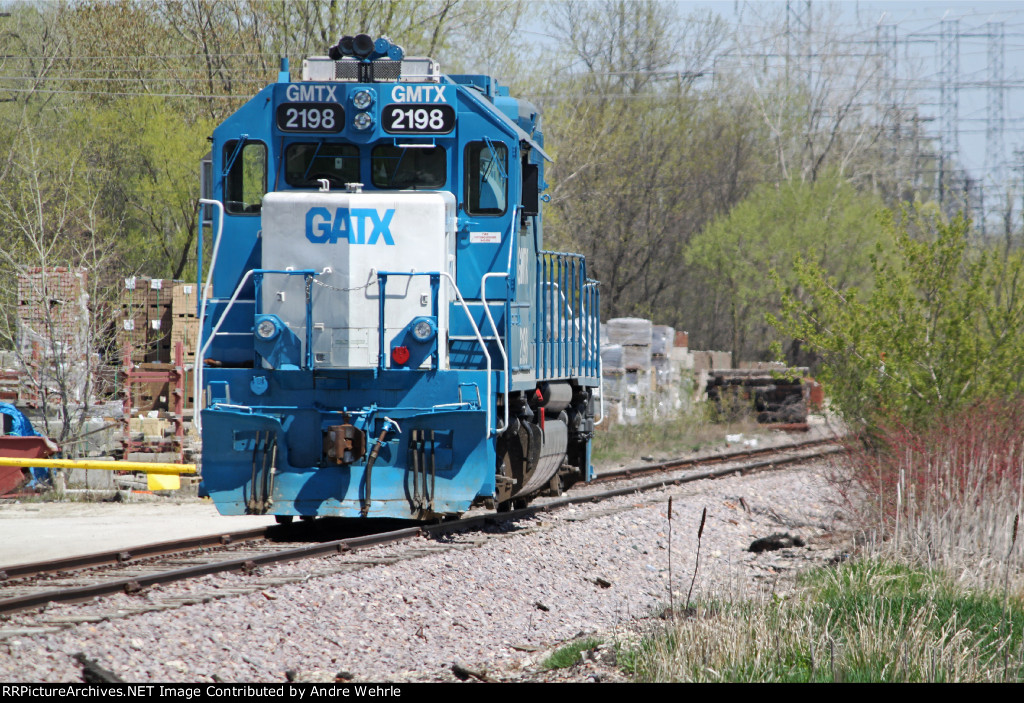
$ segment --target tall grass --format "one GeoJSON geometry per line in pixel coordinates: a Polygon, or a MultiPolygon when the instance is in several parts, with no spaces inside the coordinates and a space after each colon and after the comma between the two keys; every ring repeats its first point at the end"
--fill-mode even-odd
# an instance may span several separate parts
{"type": "Polygon", "coordinates": [[[758,599],[697,604],[696,615],[674,623],[624,658],[641,681],[1024,681],[1024,554],[1015,539],[1024,500],[1024,397],[980,403],[957,413],[938,413],[931,424],[912,428],[895,421],[880,424],[876,434],[850,454],[848,465],[838,472],[836,482],[864,539],[858,560],[835,568],[820,568],[802,577],[798,591],[786,601],[769,594],[758,599]]]}
{"type": "Polygon", "coordinates": [[[959,574],[974,583],[995,587],[1002,586],[1006,574],[1014,571],[1019,579],[1024,560],[1022,549],[1012,549],[1013,523],[1024,507],[1024,398],[979,403],[963,411],[939,417],[930,427],[913,429],[895,422],[882,426],[871,449],[856,450],[851,458],[844,491],[872,553],[959,574]]]}
{"type": "Polygon", "coordinates": [[[877,561],[865,561],[817,571],[806,577],[798,594],[786,600],[767,594],[759,599],[711,603],[698,608],[695,616],[675,622],[668,630],[644,641],[634,652],[622,658],[640,681],[769,681],[792,682],[869,681],[887,682],[1024,680],[1024,611],[1017,603],[1006,616],[1000,596],[966,592],[942,573],[877,561]],[[1005,622],[1009,625],[1004,636],[999,626],[1005,622]]]}

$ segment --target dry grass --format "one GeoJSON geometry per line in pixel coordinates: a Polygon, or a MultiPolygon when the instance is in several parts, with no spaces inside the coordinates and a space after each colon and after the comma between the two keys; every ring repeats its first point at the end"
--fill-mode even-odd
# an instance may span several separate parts
{"type": "Polygon", "coordinates": [[[966,593],[939,574],[878,562],[863,562],[832,570],[823,570],[808,578],[802,591],[786,600],[767,594],[756,600],[702,604],[691,617],[678,620],[648,639],[625,660],[640,681],[735,681],[784,682],[878,681],[891,682],[1024,680],[1024,650],[1021,645],[1024,613],[1018,605],[1012,610],[1012,635],[1001,636],[1002,604],[997,596],[966,593]]]}
{"type": "Polygon", "coordinates": [[[1024,583],[1024,550],[1013,544],[1015,522],[1024,508],[1024,401],[983,403],[944,419],[922,432],[899,426],[882,430],[878,449],[855,451],[841,479],[850,510],[857,519],[869,554],[951,573],[970,586],[1002,589],[1010,576],[1009,587],[1019,591],[1024,583]]]}
{"type": "Polygon", "coordinates": [[[868,449],[859,446],[836,479],[864,539],[859,561],[805,574],[795,595],[784,600],[770,594],[754,600],[716,601],[698,604],[694,615],[666,625],[625,658],[636,677],[644,681],[812,681],[975,682],[1024,681],[1024,551],[1016,538],[1024,494],[1024,399],[978,404],[968,410],[943,418],[927,428],[913,430],[897,424],[882,428],[868,449]]]}

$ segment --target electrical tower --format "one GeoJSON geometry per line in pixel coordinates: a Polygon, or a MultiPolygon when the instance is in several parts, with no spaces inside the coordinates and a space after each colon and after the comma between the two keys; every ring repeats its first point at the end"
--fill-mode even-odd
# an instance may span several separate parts
{"type": "Polygon", "coordinates": [[[959,19],[941,21],[940,38],[940,158],[937,199],[941,206],[946,202],[947,191],[952,187],[954,159],[959,152],[959,94],[960,60],[959,43],[959,19]]]}

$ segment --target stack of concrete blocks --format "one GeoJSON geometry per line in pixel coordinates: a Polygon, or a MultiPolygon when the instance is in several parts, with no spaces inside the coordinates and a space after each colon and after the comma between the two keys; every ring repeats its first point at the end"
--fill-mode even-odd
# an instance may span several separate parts
{"type": "Polygon", "coordinates": [[[652,325],[651,362],[655,394],[654,417],[673,417],[681,406],[679,398],[679,372],[671,357],[671,353],[674,346],[675,331],[672,327],[661,325],[652,325]]]}
{"type": "Polygon", "coordinates": [[[636,424],[642,421],[645,413],[651,406],[654,394],[651,359],[652,324],[650,320],[638,318],[617,318],[607,322],[608,346],[607,358],[603,353],[604,381],[606,385],[606,412],[608,400],[613,405],[617,402],[618,412],[612,412],[612,417],[626,424],[636,424]]]}
{"type": "Polygon", "coordinates": [[[694,398],[699,401],[705,399],[709,371],[716,369],[721,370],[732,369],[732,352],[722,351],[692,351],[694,375],[695,379],[694,398]]]}
{"type": "Polygon", "coordinates": [[[668,354],[678,379],[676,388],[676,392],[679,403],[678,408],[684,411],[690,409],[695,401],[694,394],[695,383],[694,374],[694,353],[688,349],[688,333],[684,331],[676,331],[674,343],[668,354]]]}

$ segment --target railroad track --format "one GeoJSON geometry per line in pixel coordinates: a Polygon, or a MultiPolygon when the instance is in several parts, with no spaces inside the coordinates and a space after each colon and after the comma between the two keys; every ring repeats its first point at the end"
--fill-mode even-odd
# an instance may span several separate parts
{"type": "Polygon", "coordinates": [[[612,497],[733,474],[768,470],[820,458],[844,450],[831,440],[816,440],[786,446],[728,453],[698,459],[674,460],[606,472],[590,483],[575,487],[563,497],[537,500],[532,506],[508,513],[481,512],[447,522],[394,529],[394,524],[342,523],[326,520],[173,541],[71,558],[9,567],[0,572],[0,616],[10,621],[10,614],[41,607],[40,617],[31,624],[10,626],[0,621],[0,638],[52,631],[81,623],[176,607],[264,589],[276,585],[387,563],[447,549],[471,547],[488,540],[487,536],[474,537],[473,531],[574,505],[596,503],[612,497]],[[152,596],[112,612],[61,614],[48,617],[45,611],[47,604],[86,601],[113,594],[140,592],[150,587],[228,571],[251,573],[252,583],[241,589],[219,589],[216,593],[152,596]],[[296,576],[260,576],[260,566],[338,554],[343,558],[296,576]],[[399,543],[423,536],[436,539],[455,533],[466,533],[458,538],[407,548],[401,556],[362,558],[358,551],[372,546],[399,543]],[[340,537],[324,528],[340,524],[350,533],[340,537]]]}

